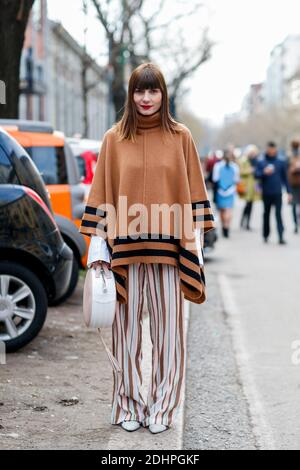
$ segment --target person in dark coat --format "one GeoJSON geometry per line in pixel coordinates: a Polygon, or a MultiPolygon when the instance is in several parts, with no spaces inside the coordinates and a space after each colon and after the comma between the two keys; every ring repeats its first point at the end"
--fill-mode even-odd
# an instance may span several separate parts
{"type": "Polygon", "coordinates": [[[282,217],[282,188],[285,187],[289,195],[289,201],[292,201],[291,189],[288,181],[287,168],[286,162],[278,158],[278,150],[276,144],[273,142],[269,142],[263,159],[257,163],[255,174],[255,177],[261,181],[262,189],[262,197],[264,205],[263,230],[263,236],[266,243],[267,243],[270,235],[270,215],[272,207],[275,206],[276,214],[277,227],[279,238],[279,243],[283,245],[287,243],[286,242],[283,237],[284,233],[284,227],[282,217]]]}
{"type": "Polygon", "coordinates": [[[295,226],[295,233],[298,233],[299,229],[300,211],[300,141],[295,139],[291,143],[291,148],[290,152],[288,156],[288,177],[291,188],[293,198],[292,205],[292,209],[293,219],[295,226]]]}

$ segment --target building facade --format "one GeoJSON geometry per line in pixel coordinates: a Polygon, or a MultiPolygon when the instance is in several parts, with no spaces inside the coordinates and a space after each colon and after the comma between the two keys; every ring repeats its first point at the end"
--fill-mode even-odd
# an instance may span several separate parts
{"type": "Polygon", "coordinates": [[[46,71],[47,61],[47,53],[46,46],[48,39],[47,4],[47,0],[38,0],[34,2],[26,31],[24,44],[21,58],[20,73],[20,91],[19,114],[21,118],[27,119],[46,120],[46,95],[47,91],[46,87],[47,69],[46,71]]]}
{"type": "Polygon", "coordinates": [[[21,63],[21,77],[20,118],[35,120],[47,120],[57,129],[63,132],[68,136],[81,136],[93,139],[101,139],[104,133],[111,124],[112,111],[109,102],[108,84],[105,68],[99,66],[66,30],[61,24],[49,20],[47,16],[47,0],[36,0],[28,25],[21,63]]]}
{"type": "MultiPolygon", "coordinates": [[[[271,54],[270,62],[267,73],[267,78],[265,86],[266,94],[266,102],[268,106],[275,106],[288,107],[296,103],[295,102],[295,96],[298,96],[298,92],[300,71],[300,35],[290,35],[280,44],[274,48],[271,54]]],[[[298,103],[298,97],[296,101],[298,103]]]]}
{"type": "Polygon", "coordinates": [[[105,70],[86,55],[84,50],[61,25],[50,21],[50,33],[48,61],[47,100],[47,116],[49,121],[53,123],[56,128],[63,131],[69,136],[84,135],[84,100],[83,69],[86,69],[86,85],[91,88],[87,93],[87,103],[88,131],[85,137],[97,139],[103,135],[108,126],[108,86],[105,77],[105,70]]]}
{"type": "Polygon", "coordinates": [[[267,70],[265,82],[251,85],[249,90],[243,101],[239,116],[239,120],[246,120],[251,116],[267,111],[271,108],[286,109],[300,107],[300,35],[290,35],[281,43],[274,47],[270,55],[270,62],[267,70]]]}
{"type": "Polygon", "coordinates": [[[241,112],[241,118],[246,119],[250,116],[256,115],[264,111],[265,107],[265,88],[264,83],[259,83],[255,84],[252,84],[248,93],[245,97],[243,101],[241,112]]]}

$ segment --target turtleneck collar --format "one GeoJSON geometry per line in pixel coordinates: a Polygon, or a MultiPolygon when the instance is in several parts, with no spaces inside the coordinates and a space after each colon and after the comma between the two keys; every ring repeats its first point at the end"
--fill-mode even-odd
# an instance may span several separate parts
{"type": "Polygon", "coordinates": [[[161,121],[160,110],[153,114],[148,116],[143,115],[139,113],[137,113],[137,127],[138,129],[143,131],[145,130],[152,129],[160,127],[161,123],[161,121]]]}

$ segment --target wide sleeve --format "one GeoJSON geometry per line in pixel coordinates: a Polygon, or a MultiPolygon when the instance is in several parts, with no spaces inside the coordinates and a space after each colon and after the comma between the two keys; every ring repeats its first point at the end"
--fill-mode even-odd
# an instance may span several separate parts
{"type": "Polygon", "coordinates": [[[87,263],[87,266],[90,267],[93,262],[100,261],[100,260],[109,263],[111,262],[109,251],[107,247],[107,243],[102,237],[98,236],[93,236],[92,235],[91,240],[89,247],[87,263]]]}
{"type": "Polygon", "coordinates": [[[106,233],[107,230],[105,220],[107,214],[105,209],[106,207],[106,158],[108,141],[107,134],[105,134],[98,157],[94,175],[89,194],[79,230],[83,234],[88,236],[97,235],[105,239],[107,238],[106,233]]]}
{"type": "Polygon", "coordinates": [[[203,268],[204,266],[204,260],[203,249],[204,249],[203,245],[202,234],[200,229],[196,229],[195,231],[196,235],[196,244],[198,255],[199,262],[201,267],[203,268]]]}
{"type": "Polygon", "coordinates": [[[190,131],[187,133],[187,142],[185,147],[187,171],[190,190],[191,204],[192,202],[193,219],[195,227],[205,233],[215,228],[214,217],[206,186],[198,152],[190,131]]]}

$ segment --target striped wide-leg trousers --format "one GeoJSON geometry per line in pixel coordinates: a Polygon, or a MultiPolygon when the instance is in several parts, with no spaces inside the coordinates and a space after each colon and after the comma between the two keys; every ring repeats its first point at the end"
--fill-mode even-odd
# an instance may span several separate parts
{"type": "Polygon", "coordinates": [[[184,297],[179,284],[179,268],[167,264],[149,263],[136,263],[128,266],[128,304],[117,303],[116,314],[112,329],[113,343],[113,354],[122,368],[122,373],[113,371],[114,377],[111,424],[118,424],[124,421],[132,420],[139,421],[145,427],[155,423],[170,426],[174,419],[181,403],[185,376],[186,351],[185,338],[184,297]],[[152,346],[152,370],[148,394],[146,403],[141,393],[142,377],[141,363],[142,359],[142,316],[144,301],[144,288],[145,282],[150,325],[150,331],[152,346]]]}

